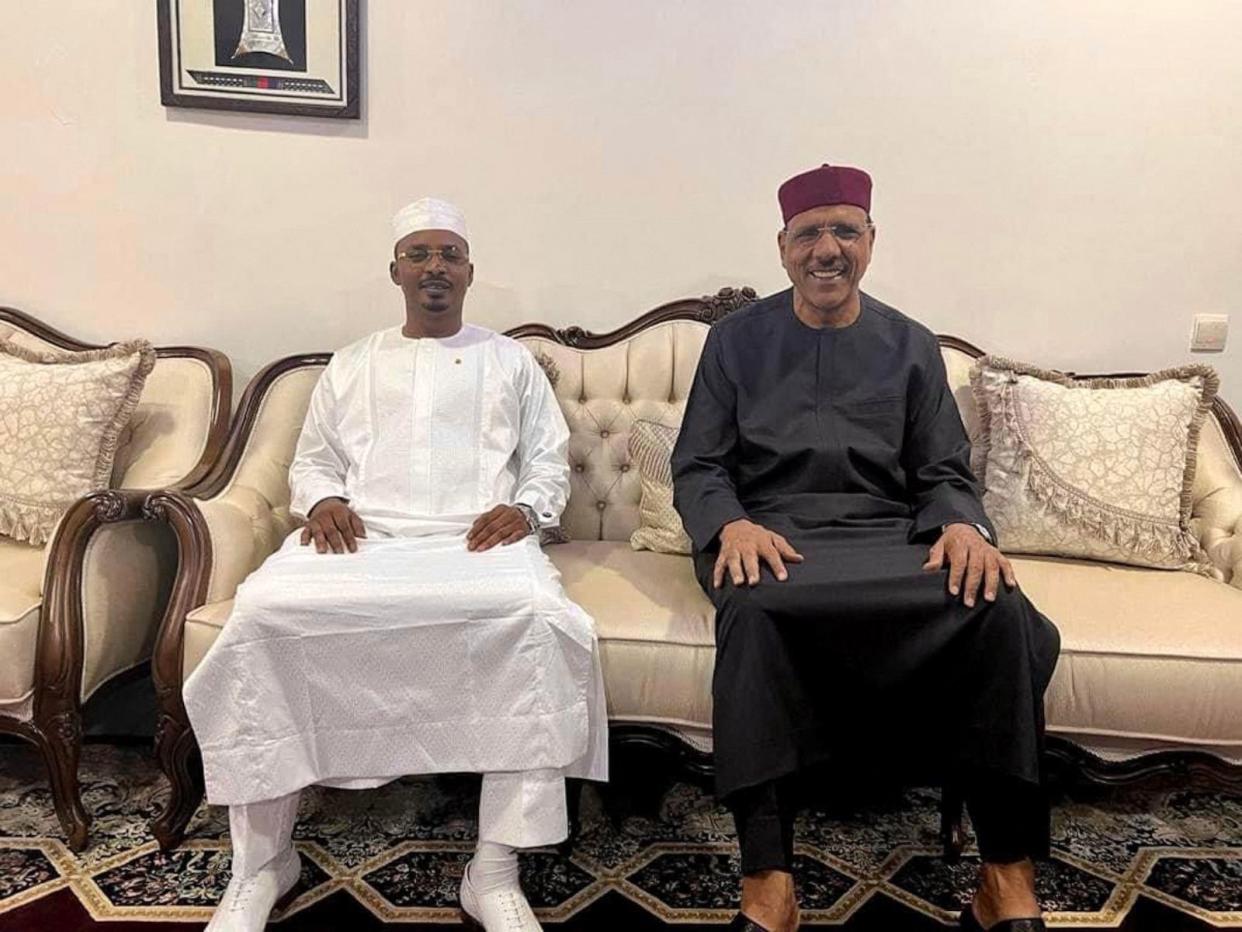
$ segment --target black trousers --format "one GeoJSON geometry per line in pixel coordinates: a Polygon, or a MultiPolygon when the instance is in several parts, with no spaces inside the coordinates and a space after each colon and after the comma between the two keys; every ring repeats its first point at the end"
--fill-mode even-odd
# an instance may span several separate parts
{"type": "Polygon", "coordinates": [[[755,519],[785,535],[806,560],[789,566],[788,580],[776,583],[767,572],[758,586],[712,585],[713,551],[695,553],[697,579],[715,607],[716,648],[713,729],[717,795],[735,814],[746,871],[789,867],[793,842],[793,779],[824,766],[846,773],[853,760],[872,761],[899,776],[910,763],[962,789],[984,859],[1004,864],[1047,853],[1049,811],[1041,785],[1045,693],[1060,652],[1056,627],[1017,589],[1000,588],[994,603],[981,599],[971,608],[947,591],[947,572],[924,572],[928,542],[911,542],[909,522],[811,526],[787,516],[763,514],[755,519]]]}
{"type": "Polygon", "coordinates": [[[756,586],[712,586],[713,553],[700,551],[694,559],[699,582],[715,606],[716,656],[713,682],[716,791],[723,801],[742,789],[827,764],[842,773],[860,749],[876,743],[902,749],[906,759],[924,764],[965,787],[958,774],[998,773],[1038,786],[1041,780],[1044,698],[1059,653],[1059,634],[1019,589],[1001,588],[994,603],[981,599],[971,608],[947,591],[947,573],[925,573],[927,546],[906,542],[903,529],[854,529],[823,540],[791,530],[785,534],[806,558],[804,564],[790,564],[788,580],[779,583],[767,576],[756,586]]]}
{"type": "MultiPolygon", "coordinates": [[[[964,786],[966,803],[983,862],[1004,864],[1048,856],[1050,826],[1048,800],[1041,787],[1000,774],[969,778],[964,786]]],[[[768,781],[736,792],[725,800],[734,817],[741,853],[743,875],[768,870],[792,871],[797,792],[792,779],[785,778],[768,781]]]]}

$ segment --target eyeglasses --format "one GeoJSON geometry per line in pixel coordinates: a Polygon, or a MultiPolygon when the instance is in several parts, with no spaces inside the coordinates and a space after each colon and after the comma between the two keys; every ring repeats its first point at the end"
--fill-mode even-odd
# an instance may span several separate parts
{"type": "Polygon", "coordinates": [[[454,245],[450,245],[438,248],[418,246],[412,247],[398,254],[396,259],[404,259],[414,265],[425,265],[434,256],[438,256],[446,263],[450,265],[462,265],[468,261],[468,256],[464,250],[454,245]]]}
{"type": "Polygon", "coordinates": [[[788,239],[795,248],[806,249],[815,245],[825,233],[829,235],[840,245],[847,246],[855,244],[870,230],[874,229],[874,223],[868,222],[861,226],[842,223],[800,227],[788,233],[788,239]]]}

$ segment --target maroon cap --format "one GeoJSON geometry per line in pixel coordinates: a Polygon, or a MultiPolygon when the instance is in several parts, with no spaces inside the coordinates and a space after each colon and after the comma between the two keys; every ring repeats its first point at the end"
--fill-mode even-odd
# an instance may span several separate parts
{"type": "Polygon", "coordinates": [[[870,213],[872,180],[867,173],[857,168],[825,165],[794,176],[781,185],[778,191],[778,199],[785,223],[798,214],[816,207],[839,204],[848,204],[857,206],[870,213]]]}

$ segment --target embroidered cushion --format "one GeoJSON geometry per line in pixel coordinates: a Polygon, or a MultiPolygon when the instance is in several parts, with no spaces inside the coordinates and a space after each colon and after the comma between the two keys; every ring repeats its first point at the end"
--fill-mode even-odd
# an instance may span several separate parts
{"type": "Polygon", "coordinates": [[[1136,378],[1076,379],[993,356],[984,356],[973,365],[971,381],[981,429],[974,445],[972,467],[985,490],[984,503],[1006,551],[1084,558],[1158,568],[1187,569],[1211,575],[1215,574],[1190,525],[1197,439],[1218,387],[1218,375],[1208,366],[1187,366],[1136,378]]]}
{"type": "Polygon", "coordinates": [[[680,429],[646,420],[636,420],[629,435],[629,457],[638,467],[641,483],[640,524],[630,537],[632,549],[674,554],[690,554],[692,545],[679,516],[673,505],[673,484],[670,459],[680,429]]]}
{"type": "Polygon", "coordinates": [[[155,363],[155,352],[146,341],[134,341],[85,352],[36,352],[0,339],[0,534],[33,544],[45,543],[67,508],[81,496],[108,487],[120,437],[138,403],[145,379],[155,363]]]}

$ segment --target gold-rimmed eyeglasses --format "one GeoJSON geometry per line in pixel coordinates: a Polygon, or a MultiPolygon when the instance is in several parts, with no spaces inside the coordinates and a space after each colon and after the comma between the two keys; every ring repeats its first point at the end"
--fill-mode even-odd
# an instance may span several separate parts
{"type": "Polygon", "coordinates": [[[787,240],[794,248],[805,249],[815,246],[824,234],[830,235],[840,246],[849,246],[855,244],[869,231],[874,229],[874,223],[869,221],[863,224],[840,223],[800,226],[788,231],[787,240]]]}
{"type": "Polygon", "coordinates": [[[462,265],[468,261],[468,256],[465,250],[455,245],[449,245],[442,247],[431,247],[417,246],[411,247],[398,254],[396,258],[405,260],[414,265],[425,265],[434,256],[438,256],[448,265],[462,265]]]}

